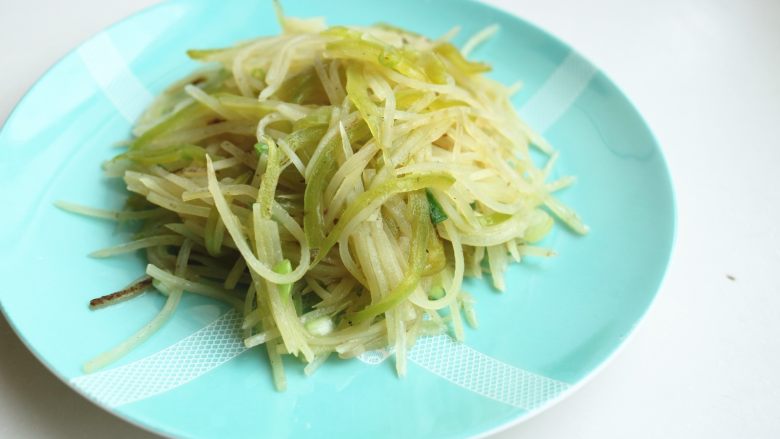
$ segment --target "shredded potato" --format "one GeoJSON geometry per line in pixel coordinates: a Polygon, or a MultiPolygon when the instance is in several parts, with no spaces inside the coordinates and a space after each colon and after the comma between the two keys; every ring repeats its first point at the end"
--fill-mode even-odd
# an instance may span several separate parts
{"type": "Polygon", "coordinates": [[[244,313],[245,346],[266,345],[277,389],[286,387],[281,355],[297,355],[309,375],[333,354],[346,358],[380,347],[394,348],[398,375],[406,373],[406,354],[417,336],[450,330],[458,340],[464,339],[463,321],[476,326],[475,298],[460,290],[464,276],[488,273],[496,289],[505,290],[504,273],[509,263],[527,255],[550,256],[553,251],[531,245],[544,237],[553,225],[552,214],[578,234],[588,230],[576,214],[552,194],[574,182],[570,176],[549,182],[557,154],[517,116],[508,99],[516,91],[484,76],[491,66],[464,57],[499,29],[490,27],[471,38],[462,52],[447,41],[455,32],[436,40],[386,25],[363,27],[326,27],[321,19],[304,20],[285,17],[278,11],[284,33],[224,49],[188,51],[189,56],[210,65],[166,90],[139,120],[127,150],[105,165],[108,175],[122,176],[132,194],[124,211],[112,212],[63,203],[59,206],[78,213],[141,224],[131,242],[93,253],[97,258],[142,249],[150,262],[146,273],[168,298],[162,313],[130,340],[87,364],[88,371],[108,365],[145,339],[169,318],[184,292],[202,294],[222,300],[244,313]],[[529,148],[535,147],[550,160],[541,170],[534,165],[529,148]]]}

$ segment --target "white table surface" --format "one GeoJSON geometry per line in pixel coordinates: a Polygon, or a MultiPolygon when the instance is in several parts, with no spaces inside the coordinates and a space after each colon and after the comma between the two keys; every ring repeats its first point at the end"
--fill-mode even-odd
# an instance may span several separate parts
{"type": "MultiPolygon", "coordinates": [[[[670,165],[675,185],[679,214],[678,236],[672,263],[658,300],[634,337],[611,364],[582,389],[557,406],[524,423],[498,434],[496,438],[780,438],[780,202],[780,1],[676,0],[651,1],[637,0],[489,0],[493,4],[528,19],[570,43],[603,70],[631,97],[656,133],[670,165]]],[[[0,120],[4,120],[23,94],[51,64],[95,32],[156,1],[42,0],[0,1],[0,120]]],[[[61,383],[31,356],[0,316],[0,437],[84,437],[141,438],[154,436],[100,410],[61,383]]]]}

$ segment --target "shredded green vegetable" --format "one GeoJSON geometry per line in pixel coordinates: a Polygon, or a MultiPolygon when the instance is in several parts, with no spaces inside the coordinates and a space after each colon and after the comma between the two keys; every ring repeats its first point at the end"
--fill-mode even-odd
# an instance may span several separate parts
{"type": "MultiPolygon", "coordinates": [[[[98,258],[141,249],[147,254],[149,281],[168,297],[160,314],[129,340],[86,364],[88,370],[96,370],[123,356],[168,320],[184,294],[205,294],[243,311],[245,344],[250,348],[264,343],[277,389],[287,387],[282,357],[291,354],[307,364],[305,374],[311,373],[332,354],[346,359],[379,347],[394,347],[398,374],[406,374],[406,352],[418,335],[449,331],[460,340],[466,336],[462,321],[477,327],[475,300],[460,289],[464,276],[480,276],[487,271],[496,288],[504,289],[503,274],[509,263],[530,255],[552,255],[551,250],[531,245],[545,238],[556,218],[581,234],[588,230],[577,215],[551,193],[574,182],[569,176],[550,181],[556,153],[541,170],[530,159],[529,147],[537,145],[550,155],[550,147],[517,116],[509,101],[510,89],[484,76],[490,65],[468,59],[455,45],[387,25],[327,28],[322,20],[285,17],[278,8],[283,34],[248,41],[230,48],[187,51],[192,59],[209,63],[208,68],[188,76],[164,92],[139,120],[127,150],[105,164],[108,175],[122,177],[132,196],[124,212],[91,209],[61,202],[60,207],[77,212],[137,224],[136,238],[129,243],[94,253],[98,258]]],[[[467,53],[497,29],[491,27],[467,44],[467,53]]]]}
{"type": "Polygon", "coordinates": [[[442,222],[448,219],[448,217],[435,197],[429,189],[426,189],[426,195],[429,206],[429,212],[430,220],[434,225],[442,222]]]}
{"type": "Polygon", "coordinates": [[[254,145],[255,152],[256,151],[258,155],[259,156],[260,156],[267,153],[268,151],[268,144],[263,142],[259,142],[254,145]]]}

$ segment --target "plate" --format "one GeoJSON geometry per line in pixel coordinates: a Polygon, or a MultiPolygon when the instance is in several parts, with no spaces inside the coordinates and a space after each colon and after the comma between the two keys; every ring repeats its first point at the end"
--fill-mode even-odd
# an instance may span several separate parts
{"type": "Polygon", "coordinates": [[[525,85],[513,100],[523,116],[561,152],[558,175],[576,174],[579,182],[560,196],[580,213],[593,232],[580,238],[558,226],[543,244],[557,249],[558,257],[542,260],[530,258],[507,271],[508,292],[497,293],[483,280],[469,280],[464,287],[476,297],[481,328],[468,331],[463,345],[443,336],[422,339],[410,354],[408,377],[396,378],[392,361],[377,352],[352,361],[329,360],[313,377],[305,377],[299,364],[288,362],[288,391],[275,393],[263,351],[245,350],[235,336],[236,317],[219,304],[200,297],[186,296],[175,316],[160,332],[109,371],[84,376],[81,364],[125,338],[155,314],[163,300],[154,293],[96,312],[87,310],[88,299],[131,281],[144,270],[140,254],[105,260],[87,258],[88,252],[124,240],[113,224],[68,214],[53,207],[55,199],[115,209],[123,204],[123,186],[102,176],[100,163],[117,153],[112,144],[128,136],[130,126],[143,108],[165,86],[197,66],[185,56],[185,49],[225,46],[257,35],[279,32],[270,2],[177,0],[163,3],[129,18],[94,36],[51,68],[18,105],[0,133],[1,266],[6,274],[0,298],[6,318],[33,353],[66,383],[102,407],[139,426],[167,436],[198,437],[462,437],[487,434],[524,419],[562,399],[595,373],[620,347],[650,306],[664,275],[674,236],[674,206],[669,174],[657,142],[636,109],[604,74],[559,40],[528,23],[488,6],[464,0],[319,2],[312,0],[286,2],[290,16],[327,16],[329,24],[371,24],[381,20],[435,37],[460,24],[463,38],[493,23],[501,30],[473,55],[494,65],[493,77],[507,84],[521,79],[525,85]]]}

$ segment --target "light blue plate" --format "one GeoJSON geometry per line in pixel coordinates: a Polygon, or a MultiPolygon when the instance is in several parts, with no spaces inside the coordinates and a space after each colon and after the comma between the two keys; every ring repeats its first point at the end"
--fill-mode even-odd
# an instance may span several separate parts
{"type": "Polygon", "coordinates": [[[274,392],[263,351],[244,351],[234,337],[235,319],[219,304],[197,297],[186,297],[175,317],[152,339],[107,373],[82,377],[83,362],[125,338],[155,314],[163,301],[154,293],[99,312],[88,311],[87,300],[135,279],[145,267],[140,255],[104,260],[86,258],[88,252],[126,239],[110,224],[65,213],[51,205],[58,199],[111,208],[123,205],[123,186],[102,177],[100,163],[116,154],[113,143],[128,136],[130,125],[154,94],[197,65],[185,57],[185,49],[224,46],[252,36],[278,33],[270,1],[211,1],[177,0],[155,6],[100,33],[61,60],[34,86],[9,118],[0,135],[0,262],[5,280],[0,293],[4,313],[24,342],[57,376],[99,404],[131,422],[164,435],[195,437],[463,437],[487,433],[526,418],[571,392],[614,353],[648,309],[661,282],[673,243],[674,207],[669,175],[657,143],[639,114],[612,82],[557,39],[517,18],[471,1],[287,1],[287,14],[294,16],[327,16],[330,24],[368,24],[384,21],[435,37],[460,24],[465,37],[494,22],[502,26],[498,34],[473,55],[494,65],[494,77],[508,84],[522,78],[524,87],[515,102],[523,115],[561,152],[559,175],[576,174],[579,182],[560,196],[589,223],[593,232],[582,239],[559,227],[545,242],[560,254],[549,260],[530,259],[508,271],[508,292],[499,295],[479,279],[465,285],[476,296],[481,329],[468,332],[465,347],[442,337],[422,340],[413,352],[408,377],[398,380],[390,362],[378,356],[350,361],[331,360],[312,377],[304,377],[300,364],[288,362],[289,391],[274,392]]]}

